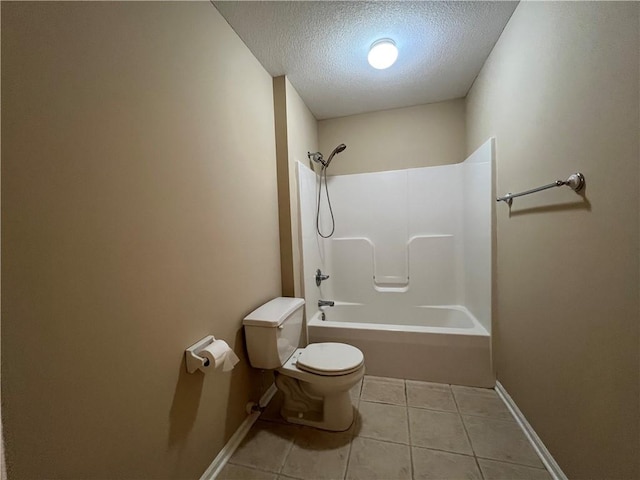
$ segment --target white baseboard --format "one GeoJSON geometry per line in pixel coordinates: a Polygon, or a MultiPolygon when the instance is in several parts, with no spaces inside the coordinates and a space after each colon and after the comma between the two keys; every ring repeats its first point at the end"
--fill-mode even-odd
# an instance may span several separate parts
{"type": "MultiPolygon", "coordinates": [[[[221,450],[210,465],[201,476],[199,480],[215,480],[218,475],[231,457],[260,415],[259,410],[248,415],[221,450]]],[[[272,384],[260,399],[259,403],[260,407],[265,407],[270,401],[277,391],[275,384],[272,384]]]]}
{"type": "Polygon", "coordinates": [[[541,440],[511,397],[500,382],[496,381],[495,390],[506,406],[521,428],[553,479],[554,480],[568,480],[568,479],[541,440]]]}

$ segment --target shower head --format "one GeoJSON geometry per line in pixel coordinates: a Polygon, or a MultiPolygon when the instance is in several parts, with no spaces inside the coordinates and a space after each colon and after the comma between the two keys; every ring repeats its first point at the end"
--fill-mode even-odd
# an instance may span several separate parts
{"type": "Polygon", "coordinates": [[[337,154],[342,152],[346,149],[346,145],[344,144],[340,144],[332,151],[328,159],[324,164],[325,168],[328,167],[333,157],[337,154]]]}
{"type": "Polygon", "coordinates": [[[318,152],[308,152],[308,158],[313,161],[321,164],[324,166],[326,165],[324,160],[323,157],[322,153],[318,152]]]}

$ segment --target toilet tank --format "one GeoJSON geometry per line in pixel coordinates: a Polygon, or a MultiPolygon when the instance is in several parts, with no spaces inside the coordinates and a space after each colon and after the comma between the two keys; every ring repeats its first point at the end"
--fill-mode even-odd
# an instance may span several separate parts
{"type": "Polygon", "coordinates": [[[304,299],[284,297],[278,297],[266,303],[246,316],[243,321],[247,348],[250,362],[254,368],[267,369],[275,369],[282,366],[300,345],[303,327],[303,313],[304,299]]]}

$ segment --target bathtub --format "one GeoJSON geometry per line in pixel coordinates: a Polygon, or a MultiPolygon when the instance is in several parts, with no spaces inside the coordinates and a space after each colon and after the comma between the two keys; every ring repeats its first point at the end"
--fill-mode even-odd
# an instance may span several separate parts
{"type": "Polygon", "coordinates": [[[494,387],[495,379],[491,365],[490,337],[487,331],[464,306],[413,306],[379,307],[370,305],[336,302],[335,307],[324,307],[308,321],[308,337],[310,342],[340,342],[354,345],[364,352],[366,373],[372,375],[442,383],[483,387],[494,387]],[[326,320],[321,320],[324,311],[326,320]]]}

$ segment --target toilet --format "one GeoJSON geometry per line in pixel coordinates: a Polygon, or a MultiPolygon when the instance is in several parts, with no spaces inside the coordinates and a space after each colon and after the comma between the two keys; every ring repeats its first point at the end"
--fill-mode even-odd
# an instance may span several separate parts
{"type": "Polygon", "coordinates": [[[363,376],[365,371],[364,356],[360,350],[350,345],[330,342],[310,344],[304,348],[300,347],[304,325],[303,320],[304,299],[280,297],[268,302],[245,317],[243,322],[249,359],[253,368],[275,370],[277,388],[283,392],[284,399],[281,414],[289,422],[332,431],[345,431],[353,424],[354,414],[349,391],[363,376]]]}

